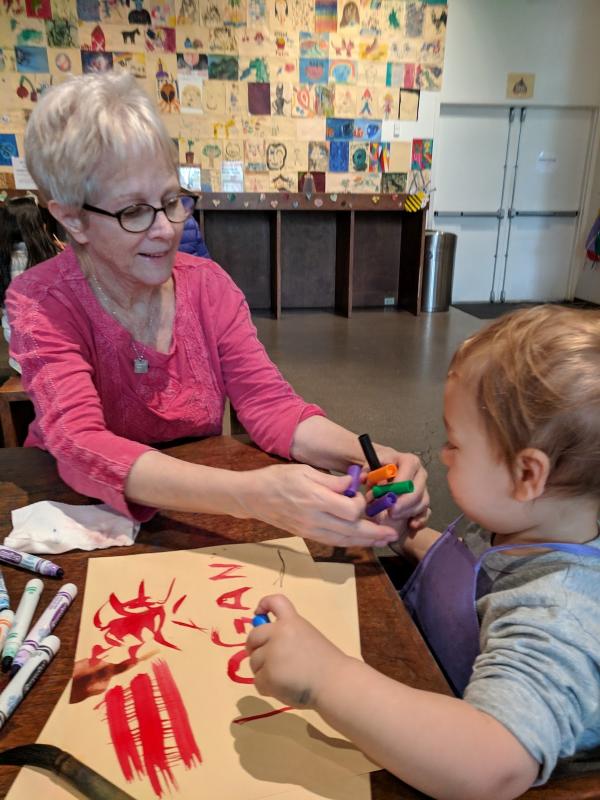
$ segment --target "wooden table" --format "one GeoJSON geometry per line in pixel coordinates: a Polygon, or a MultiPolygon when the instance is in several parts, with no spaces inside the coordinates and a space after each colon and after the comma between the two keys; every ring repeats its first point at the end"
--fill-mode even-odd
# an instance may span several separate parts
{"type": "MultiPolygon", "coordinates": [[[[355,564],[362,651],[365,661],[391,677],[418,688],[449,694],[448,686],[407,614],[387,576],[369,551],[361,549],[334,549],[308,542],[315,559],[351,562],[355,564]]],[[[62,647],[56,659],[31,691],[24,703],[0,733],[1,749],[35,741],[71,676],[88,558],[100,558],[124,553],[121,548],[90,553],[76,552],[52,557],[65,569],[65,579],[79,585],[80,594],[58,628],[62,647]]],[[[143,526],[136,543],[127,552],[140,553],[193,548],[252,540],[256,542],[281,537],[281,531],[263,523],[220,516],[164,512],[143,526]]],[[[10,530],[10,510],[27,504],[48,499],[77,504],[86,503],[88,499],[74,492],[59,479],[52,456],[38,450],[17,448],[0,448],[0,534],[3,538],[10,530]]],[[[255,469],[274,463],[274,459],[254,448],[226,436],[177,446],[165,452],[185,460],[233,470],[255,469]]],[[[544,789],[532,790],[523,797],[544,800],[600,799],[599,777],[586,776],[555,781],[544,789]]],[[[371,775],[373,800],[395,800],[425,797],[384,770],[371,775]]],[[[7,567],[4,575],[10,595],[17,599],[31,574],[7,567]]],[[[4,797],[17,773],[17,768],[0,767],[0,797],[4,797]]],[[[59,583],[47,579],[40,607],[45,606],[57,589],[59,583]]]]}

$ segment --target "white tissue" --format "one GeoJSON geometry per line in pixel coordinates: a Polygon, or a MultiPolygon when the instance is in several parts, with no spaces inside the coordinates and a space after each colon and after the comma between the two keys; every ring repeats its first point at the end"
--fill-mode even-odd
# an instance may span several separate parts
{"type": "Polygon", "coordinates": [[[41,554],[60,553],[75,549],[88,550],[130,545],[135,541],[140,525],[106,505],[72,505],[51,501],[40,501],[11,512],[13,529],[4,542],[7,546],[30,553],[41,554]]]}

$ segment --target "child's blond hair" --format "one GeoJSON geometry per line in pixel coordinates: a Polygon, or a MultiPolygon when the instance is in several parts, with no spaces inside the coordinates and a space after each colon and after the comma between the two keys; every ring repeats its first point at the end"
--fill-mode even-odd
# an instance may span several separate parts
{"type": "Polygon", "coordinates": [[[572,309],[553,305],[544,305],[514,312],[499,319],[463,343],[453,357],[449,373],[472,384],[486,428],[501,457],[511,467],[517,454],[526,447],[535,447],[546,453],[550,460],[550,471],[547,485],[550,490],[573,496],[600,496],[600,311],[572,309]]]}

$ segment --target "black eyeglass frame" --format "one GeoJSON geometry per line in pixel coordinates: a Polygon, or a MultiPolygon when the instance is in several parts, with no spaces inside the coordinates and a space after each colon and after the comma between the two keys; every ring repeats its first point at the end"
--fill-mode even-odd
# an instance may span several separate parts
{"type": "Polygon", "coordinates": [[[121,228],[127,232],[136,233],[144,232],[150,229],[153,225],[156,219],[157,214],[162,211],[170,222],[177,223],[185,222],[188,218],[192,216],[198,198],[195,194],[182,192],[170,198],[169,202],[186,198],[193,200],[193,203],[186,217],[182,220],[173,220],[169,215],[166,206],[159,207],[155,207],[147,203],[135,203],[127,206],[115,212],[111,212],[101,208],[85,203],[82,206],[83,209],[89,211],[111,217],[117,219],[121,228]],[[147,227],[137,230],[131,230],[125,227],[122,221],[122,216],[127,212],[135,208],[142,208],[151,209],[153,213],[152,219],[147,227]]]}

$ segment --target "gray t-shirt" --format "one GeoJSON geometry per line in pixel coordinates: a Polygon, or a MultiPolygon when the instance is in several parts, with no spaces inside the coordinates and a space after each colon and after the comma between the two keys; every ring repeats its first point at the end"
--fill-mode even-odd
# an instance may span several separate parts
{"type": "MultiPolygon", "coordinates": [[[[470,704],[495,718],[511,732],[541,766],[536,785],[548,780],[558,760],[600,746],[600,558],[545,550],[527,550],[523,556],[493,553],[485,560],[478,591],[477,609],[480,621],[480,649],[464,698],[470,704]]],[[[470,549],[477,555],[490,546],[489,535],[470,526],[463,537],[470,549]]],[[[587,544],[600,553],[599,537],[587,544]]]]}

